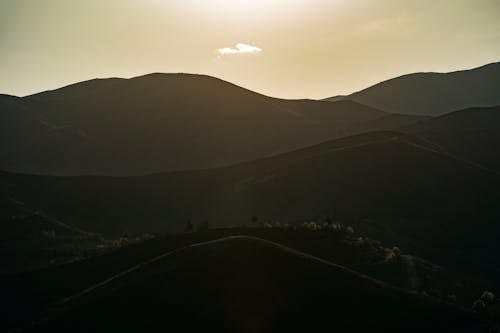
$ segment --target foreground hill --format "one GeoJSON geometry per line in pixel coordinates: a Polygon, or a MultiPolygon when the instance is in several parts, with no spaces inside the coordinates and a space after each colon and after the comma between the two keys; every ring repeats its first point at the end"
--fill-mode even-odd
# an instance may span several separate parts
{"type": "Polygon", "coordinates": [[[337,96],[327,100],[335,101],[344,100],[351,100],[390,112],[397,113],[435,116],[471,107],[500,105],[500,63],[494,63],[474,69],[447,73],[418,73],[406,75],[382,82],[366,89],[348,96],[337,96]]]}
{"type": "MultiPolygon", "coordinates": [[[[275,242],[349,268],[396,287],[424,296],[451,302],[466,309],[470,309],[475,301],[482,295],[484,290],[497,290],[495,284],[475,282],[441,267],[409,254],[404,247],[402,254],[397,255],[391,244],[387,244],[365,237],[358,232],[352,232],[349,227],[337,223],[316,221],[293,227],[280,226],[260,228],[256,226],[249,228],[221,228],[160,236],[141,242],[124,242],[121,246],[103,247],[100,254],[62,265],[51,265],[47,268],[18,274],[4,275],[0,272],[0,291],[3,296],[4,314],[5,320],[0,323],[0,331],[26,326],[37,319],[49,307],[61,303],[61,301],[130,268],[166,253],[194,244],[232,236],[245,235],[257,237],[275,242]]],[[[498,318],[499,300],[495,303],[480,313],[486,317],[498,318]]]]}
{"type": "Polygon", "coordinates": [[[478,332],[485,328],[475,315],[425,297],[419,297],[394,288],[345,268],[269,241],[247,237],[232,237],[205,243],[201,243],[168,253],[123,275],[117,276],[60,305],[57,312],[49,314],[46,321],[34,327],[34,331],[60,332],[69,330],[80,332],[104,332],[115,331],[134,332],[146,330],[172,330],[178,332],[208,331],[229,332],[302,332],[329,330],[353,331],[416,332],[429,331],[478,332]]]}
{"type": "Polygon", "coordinates": [[[140,175],[155,172],[205,168],[227,165],[271,155],[307,146],[331,139],[368,130],[395,128],[415,122],[418,118],[394,115],[389,116],[384,112],[348,100],[335,103],[307,100],[281,100],[261,95],[212,77],[186,74],[153,74],[131,79],[113,79],[93,80],[22,98],[0,95],[0,169],[27,173],[65,175],[97,174],[106,175],[140,175]]]}
{"type": "Polygon", "coordinates": [[[443,147],[457,156],[479,164],[486,168],[500,172],[500,106],[486,108],[473,108],[457,111],[438,117],[423,121],[418,122],[412,125],[401,128],[402,131],[425,138],[443,147]]]}

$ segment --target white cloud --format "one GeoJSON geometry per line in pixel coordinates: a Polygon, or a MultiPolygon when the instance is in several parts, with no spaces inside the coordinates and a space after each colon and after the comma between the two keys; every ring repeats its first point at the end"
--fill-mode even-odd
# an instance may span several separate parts
{"type": "Polygon", "coordinates": [[[256,46],[254,46],[242,43],[238,43],[235,48],[228,48],[230,47],[222,48],[218,49],[218,53],[222,55],[231,54],[256,54],[262,52],[262,49],[256,46]]]}

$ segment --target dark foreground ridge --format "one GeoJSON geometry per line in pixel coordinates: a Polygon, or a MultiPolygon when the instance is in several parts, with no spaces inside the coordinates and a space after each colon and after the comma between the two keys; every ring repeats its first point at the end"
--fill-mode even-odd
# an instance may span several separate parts
{"type": "Polygon", "coordinates": [[[82,293],[64,301],[43,322],[27,330],[41,332],[107,332],[111,331],[132,332],[165,330],[175,332],[314,332],[326,330],[361,332],[365,331],[404,332],[481,332],[481,323],[475,315],[429,298],[423,298],[391,287],[343,267],[276,243],[253,237],[234,236],[212,241],[199,243],[168,252],[134,267],[88,289],[82,293]]]}

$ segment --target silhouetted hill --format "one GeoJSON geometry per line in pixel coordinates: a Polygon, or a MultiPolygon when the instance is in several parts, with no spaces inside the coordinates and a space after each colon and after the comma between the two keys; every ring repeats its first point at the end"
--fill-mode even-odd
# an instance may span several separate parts
{"type": "Polygon", "coordinates": [[[498,215],[496,201],[499,181],[498,176],[449,155],[427,141],[395,132],[372,132],[361,135],[330,141],[304,149],[226,168],[168,173],[139,177],[118,178],[112,177],[55,177],[22,175],[6,173],[0,175],[2,190],[35,207],[39,207],[53,216],[86,230],[117,234],[127,230],[131,232],[151,232],[183,228],[188,220],[230,225],[247,223],[254,214],[265,220],[292,222],[327,215],[358,221],[388,219],[385,225],[393,225],[401,233],[412,239],[446,247],[461,246],[485,231],[497,227],[492,217],[498,215]],[[429,239],[428,232],[436,236],[429,239]]]}
{"type": "MultiPolygon", "coordinates": [[[[75,295],[120,273],[166,253],[194,244],[232,236],[245,235],[257,237],[275,242],[349,268],[389,284],[421,295],[431,303],[439,299],[470,309],[474,301],[489,287],[478,285],[461,276],[407,253],[404,247],[401,255],[395,255],[395,250],[380,242],[367,237],[335,222],[318,221],[293,227],[287,226],[262,227],[214,229],[162,236],[138,243],[124,243],[118,247],[109,248],[99,255],[65,264],[25,273],[5,276],[0,275],[0,288],[3,298],[5,320],[0,323],[0,330],[18,327],[29,327],[29,324],[45,317],[47,307],[61,305],[61,301],[75,295]]],[[[496,317],[492,308],[491,319],[496,317]]]]}
{"type": "Polygon", "coordinates": [[[500,106],[486,108],[472,108],[454,112],[425,121],[421,121],[409,126],[401,128],[401,130],[430,140],[440,145],[457,156],[479,164],[487,168],[500,172],[500,106]]]}
{"type": "Polygon", "coordinates": [[[24,166],[35,173],[44,171],[47,164],[56,164],[62,167],[72,163],[81,163],[85,166],[86,161],[82,160],[81,151],[90,152],[92,148],[85,139],[84,133],[70,124],[55,124],[44,112],[39,103],[22,98],[4,95],[0,95],[0,153],[2,157],[0,161],[0,167],[15,170],[24,166]]]}
{"type": "Polygon", "coordinates": [[[329,330],[352,331],[417,332],[439,332],[451,330],[455,332],[476,332],[483,328],[477,316],[449,305],[401,291],[345,268],[272,242],[248,237],[232,237],[211,242],[198,244],[174,251],[95,288],[91,288],[83,295],[61,305],[57,313],[49,315],[49,320],[34,327],[34,331],[51,331],[99,332],[120,331],[127,332],[168,330],[178,332],[215,331],[220,332],[305,332],[329,330]]]}
{"type": "MultiPolygon", "coordinates": [[[[340,99],[345,100],[351,100],[389,112],[396,113],[435,116],[458,110],[472,107],[500,105],[500,63],[493,63],[475,69],[446,73],[418,73],[406,75],[382,82],[373,86],[340,99]]],[[[339,96],[330,99],[338,102],[339,96]]]]}
{"type": "Polygon", "coordinates": [[[115,79],[93,80],[22,98],[0,96],[0,153],[3,157],[0,163],[0,169],[26,173],[64,175],[98,174],[105,175],[139,175],[155,172],[204,168],[222,166],[284,152],[367,130],[386,129],[407,125],[416,120],[396,115],[385,121],[386,113],[351,101],[340,101],[336,103],[308,100],[282,100],[261,95],[212,77],[186,74],[151,74],[131,79],[115,79]]]}

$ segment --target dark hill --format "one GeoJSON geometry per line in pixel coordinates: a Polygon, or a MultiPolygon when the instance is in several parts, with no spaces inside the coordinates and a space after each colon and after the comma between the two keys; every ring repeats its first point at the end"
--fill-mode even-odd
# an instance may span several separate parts
{"type": "Polygon", "coordinates": [[[292,152],[224,168],[167,173],[138,177],[58,177],[0,173],[0,191],[68,224],[84,230],[110,235],[153,233],[184,230],[189,221],[195,225],[229,226],[249,224],[255,215],[263,222],[270,221],[293,224],[310,219],[323,219],[329,216],[360,229],[367,235],[391,244],[397,244],[435,262],[467,273],[485,276],[499,276],[495,258],[499,249],[497,239],[500,233],[498,201],[500,184],[498,175],[474,164],[455,157],[434,144],[422,139],[395,132],[373,132],[327,142],[292,152]]]}
{"type": "Polygon", "coordinates": [[[65,175],[97,174],[104,175],[141,175],[153,172],[219,167],[284,152],[367,130],[388,129],[410,124],[418,119],[394,115],[386,121],[387,113],[350,101],[340,101],[336,103],[307,100],[282,100],[261,95],[212,77],[186,74],[153,74],[131,79],[113,79],[93,80],[22,98],[0,97],[0,154],[5,157],[0,161],[0,169],[27,173],[65,175]]]}
{"type": "Polygon", "coordinates": [[[401,130],[430,140],[440,145],[451,152],[460,157],[477,163],[487,168],[500,172],[500,106],[486,108],[473,108],[457,111],[438,117],[424,121],[421,121],[409,126],[401,128],[401,130]]]}
{"type": "MultiPolygon", "coordinates": [[[[0,168],[5,169],[19,170],[26,169],[36,173],[42,172],[47,164],[58,164],[62,166],[75,163],[82,151],[90,152],[92,148],[83,131],[76,127],[67,123],[63,124],[54,122],[44,111],[40,103],[23,98],[4,95],[0,95],[0,153],[2,157],[0,161],[0,168]]],[[[78,160],[84,166],[86,161],[78,160]]]]}
{"type": "Polygon", "coordinates": [[[51,264],[57,264],[78,259],[84,253],[90,253],[87,249],[101,243],[102,239],[101,235],[86,232],[52,217],[41,210],[30,206],[14,198],[1,194],[0,199],[0,250],[2,254],[2,264],[0,268],[0,275],[36,269],[51,264]]]}
{"type": "Polygon", "coordinates": [[[133,232],[151,232],[183,228],[187,221],[234,225],[247,223],[254,214],[265,220],[279,220],[283,222],[293,222],[316,217],[332,216],[360,221],[369,219],[412,220],[412,223],[396,223],[398,229],[409,237],[444,246],[453,246],[442,241],[463,241],[465,236],[472,238],[495,226],[493,217],[497,215],[498,176],[447,154],[431,143],[411,136],[394,132],[374,132],[327,142],[322,144],[289,153],[219,169],[179,172],[127,178],[101,177],[61,177],[33,176],[4,173],[0,175],[2,190],[62,220],[76,225],[85,230],[119,234],[126,230],[133,232]],[[429,239],[428,232],[436,236],[429,239]]]}
{"type": "Polygon", "coordinates": [[[326,100],[351,100],[378,108],[385,111],[395,113],[423,115],[435,116],[458,110],[472,107],[500,105],[500,63],[493,63],[475,69],[446,73],[418,73],[406,75],[382,82],[359,92],[343,97],[336,97],[326,100]]]}
{"type": "Polygon", "coordinates": [[[176,251],[87,292],[63,305],[50,319],[33,329],[38,332],[100,332],[119,331],[123,332],[152,331],[198,332],[202,331],[221,332],[306,332],[317,331],[441,332],[445,331],[462,332],[476,332],[482,329],[481,324],[476,316],[452,306],[404,292],[331,263],[271,242],[247,237],[233,237],[213,242],[203,243],[176,251]]]}

